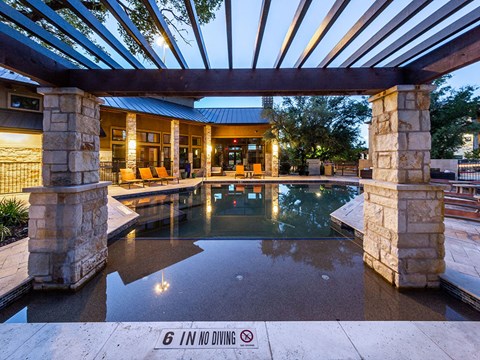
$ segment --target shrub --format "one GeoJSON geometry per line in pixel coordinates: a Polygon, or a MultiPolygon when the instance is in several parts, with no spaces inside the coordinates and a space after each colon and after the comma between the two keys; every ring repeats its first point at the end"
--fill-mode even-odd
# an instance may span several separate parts
{"type": "Polygon", "coordinates": [[[25,224],[28,220],[28,210],[25,204],[20,200],[14,198],[10,199],[5,198],[0,201],[0,225],[3,225],[5,227],[14,227],[19,226],[25,224]]]}
{"type": "Polygon", "coordinates": [[[9,228],[4,225],[0,223],[0,242],[4,240],[4,238],[11,236],[11,232],[9,228]]]}

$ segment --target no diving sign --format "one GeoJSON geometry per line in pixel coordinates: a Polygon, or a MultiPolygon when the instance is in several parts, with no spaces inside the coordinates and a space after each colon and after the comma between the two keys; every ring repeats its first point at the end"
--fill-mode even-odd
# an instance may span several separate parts
{"type": "Polygon", "coordinates": [[[217,348],[226,349],[237,349],[258,348],[258,342],[255,329],[251,328],[243,328],[239,329],[163,329],[157,342],[155,349],[213,349],[217,348]]]}

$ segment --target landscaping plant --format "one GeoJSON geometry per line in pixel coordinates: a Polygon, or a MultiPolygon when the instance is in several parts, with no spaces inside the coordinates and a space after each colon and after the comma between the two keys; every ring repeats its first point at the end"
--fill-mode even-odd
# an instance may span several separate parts
{"type": "Polygon", "coordinates": [[[28,220],[28,210],[26,205],[20,200],[13,198],[5,198],[0,201],[0,241],[3,241],[7,238],[19,232],[23,236],[22,228],[27,224],[28,220]]]}

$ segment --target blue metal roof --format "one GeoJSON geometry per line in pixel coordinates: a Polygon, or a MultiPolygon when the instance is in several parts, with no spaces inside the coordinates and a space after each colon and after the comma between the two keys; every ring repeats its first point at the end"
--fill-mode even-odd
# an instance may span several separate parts
{"type": "Polygon", "coordinates": [[[0,78],[7,80],[31,84],[34,85],[39,85],[38,83],[34,81],[29,78],[12,71],[4,68],[0,67],[0,78]]]}
{"type": "Polygon", "coordinates": [[[269,123],[268,119],[262,117],[261,114],[264,108],[199,108],[198,111],[210,122],[217,124],[224,124],[228,125],[239,124],[267,124],[269,123]]]}
{"type": "Polygon", "coordinates": [[[200,112],[193,108],[187,106],[181,105],[158,99],[142,97],[105,97],[101,99],[105,101],[104,107],[108,107],[131,111],[180,119],[202,122],[209,122],[200,112]]]}

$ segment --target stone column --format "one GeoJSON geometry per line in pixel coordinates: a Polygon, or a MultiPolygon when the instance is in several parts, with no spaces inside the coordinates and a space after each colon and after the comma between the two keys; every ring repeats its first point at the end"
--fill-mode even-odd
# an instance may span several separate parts
{"type": "Polygon", "coordinates": [[[172,170],[172,176],[180,177],[180,161],[179,154],[180,156],[179,143],[179,138],[180,134],[179,125],[180,125],[179,120],[171,120],[171,150],[172,170]]]}
{"type": "Polygon", "coordinates": [[[30,193],[29,224],[29,274],[34,280],[34,289],[77,289],[104,267],[107,260],[107,190],[108,182],[99,183],[99,162],[100,106],[101,100],[76,88],[39,88],[38,92],[44,95],[43,148],[43,186],[23,190],[30,193]]]}
{"type": "Polygon", "coordinates": [[[443,186],[429,184],[430,154],[431,141],[430,137],[429,96],[432,86],[405,86],[393,87],[369,99],[372,104],[372,119],[371,130],[372,142],[373,180],[362,180],[365,195],[364,216],[364,261],[388,281],[400,288],[439,287],[439,275],[445,268],[444,259],[443,186]]]}
{"type": "Polygon", "coordinates": [[[137,144],[136,137],[137,139],[136,132],[136,113],[126,113],[126,144],[127,142],[126,150],[126,154],[127,168],[132,169],[135,173],[136,169],[136,153],[137,155],[136,148],[137,144]]]}
{"type": "Polygon", "coordinates": [[[279,145],[277,141],[273,139],[272,144],[272,177],[278,177],[279,175],[279,145]]]}
{"type": "Polygon", "coordinates": [[[210,125],[206,125],[204,128],[204,139],[206,155],[205,167],[206,171],[206,176],[209,177],[211,176],[212,160],[212,147],[211,136],[212,130],[210,125]]]}

